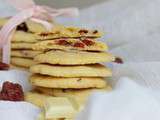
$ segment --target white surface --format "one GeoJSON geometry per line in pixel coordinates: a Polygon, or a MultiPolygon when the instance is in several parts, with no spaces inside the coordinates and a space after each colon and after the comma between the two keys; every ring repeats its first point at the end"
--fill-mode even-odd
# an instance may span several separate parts
{"type": "Polygon", "coordinates": [[[159,100],[154,96],[157,95],[155,91],[151,91],[136,84],[134,82],[127,78],[122,78],[120,82],[118,82],[114,90],[106,94],[107,93],[97,93],[93,94],[90,98],[88,102],[87,107],[77,118],[76,120],[159,120],[160,116],[160,107],[159,100]],[[96,100],[92,100],[95,99],[96,97],[96,100]]]}
{"type": "MultiPolygon", "coordinates": [[[[125,63],[122,65],[118,65],[114,64],[113,74],[113,79],[112,83],[114,86],[118,79],[121,86],[113,93],[102,95],[97,95],[90,102],[87,109],[89,112],[87,116],[83,115],[84,118],[90,115],[91,119],[95,115],[103,117],[109,120],[113,120],[111,114],[110,119],[106,117],[107,113],[114,112],[114,117],[118,116],[119,120],[141,120],[145,117],[149,118],[153,120],[157,120],[158,119],[157,115],[159,111],[157,100],[151,95],[154,95],[158,99],[159,97],[160,81],[160,41],[159,43],[160,35],[160,17],[159,13],[160,7],[160,0],[111,0],[105,3],[91,7],[82,11],[80,18],[72,19],[57,19],[66,24],[76,25],[89,27],[96,28],[100,28],[107,32],[107,33],[103,40],[108,43],[111,49],[111,52],[124,58],[125,63]],[[122,77],[128,77],[132,81],[134,81],[139,84],[148,88],[154,89],[154,92],[149,92],[150,94],[143,89],[135,85],[133,87],[132,83],[124,82],[123,81],[121,85],[122,77]],[[116,103],[118,109],[123,111],[118,112],[114,111],[116,106],[113,106],[112,102],[116,103]],[[133,116],[133,118],[127,119],[127,114],[133,116]],[[109,105],[110,102],[110,109],[106,109],[108,108],[102,106],[109,105]],[[117,93],[122,92],[123,97],[117,93]],[[154,115],[149,113],[154,110],[154,115]],[[123,102],[127,105],[123,108],[123,102]],[[104,99],[105,103],[100,100],[104,99]],[[145,104],[147,106],[140,107],[145,104]],[[137,93],[139,96],[135,97],[137,93]],[[141,117],[137,117],[140,115],[143,115],[141,117]],[[117,98],[114,101],[113,98],[117,98]],[[95,104],[90,107],[93,103],[95,104]],[[119,88],[121,90],[118,92],[119,88]],[[152,101],[150,103],[147,101],[152,101]],[[131,109],[133,107],[136,109],[131,109]],[[141,107],[142,109],[137,109],[141,107]],[[123,115],[126,114],[126,117],[123,115]],[[138,114],[136,117],[135,114],[138,114]],[[143,113],[140,114],[138,112],[143,113]],[[136,93],[132,92],[135,91],[136,93]],[[139,91],[136,90],[139,89],[139,91]],[[139,111],[138,110],[143,110],[139,111]]],[[[0,15],[4,16],[15,12],[9,7],[5,7],[1,2],[5,0],[0,0],[0,11],[0,15]]],[[[14,78],[12,73],[12,77],[4,75],[3,80],[10,79],[14,78]]],[[[5,110],[6,114],[10,114],[10,110],[5,110]]],[[[85,118],[82,120],[90,120],[85,118]]],[[[7,120],[2,118],[1,118],[1,120],[7,120]]],[[[31,119],[33,119],[31,114],[31,119]]],[[[91,120],[95,120],[94,118],[91,120]]]]}
{"type": "Polygon", "coordinates": [[[0,120],[35,120],[37,119],[37,115],[40,113],[40,109],[35,106],[32,105],[32,104],[25,102],[12,102],[4,101],[0,101],[0,120]]]}

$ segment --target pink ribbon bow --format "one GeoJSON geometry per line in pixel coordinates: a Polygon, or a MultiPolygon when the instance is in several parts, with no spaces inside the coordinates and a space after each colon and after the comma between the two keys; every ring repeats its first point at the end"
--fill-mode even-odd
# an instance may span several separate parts
{"type": "Polygon", "coordinates": [[[17,26],[19,25],[28,19],[30,19],[35,22],[40,23],[45,26],[47,30],[51,30],[52,26],[53,27],[51,23],[52,19],[53,18],[57,16],[70,16],[68,17],[78,16],[79,13],[77,8],[73,8],[55,9],[51,8],[47,6],[44,6],[36,5],[34,1],[32,0],[7,0],[10,4],[14,6],[18,11],[19,9],[19,13],[18,13],[10,19],[8,21],[2,28],[0,31],[0,48],[2,48],[2,62],[9,64],[10,62],[10,46],[11,42],[12,34],[17,26]]]}

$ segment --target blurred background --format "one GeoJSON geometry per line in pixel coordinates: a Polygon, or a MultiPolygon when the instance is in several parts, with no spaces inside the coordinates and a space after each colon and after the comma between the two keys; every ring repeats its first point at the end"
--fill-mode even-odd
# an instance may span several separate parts
{"type": "Polygon", "coordinates": [[[75,6],[81,9],[85,8],[89,6],[91,6],[95,4],[100,3],[107,1],[108,0],[35,0],[36,2],[37,3],[42,4],[46,4],[51,6],[60,8],[61,7],[66,7],[75,6]]]}

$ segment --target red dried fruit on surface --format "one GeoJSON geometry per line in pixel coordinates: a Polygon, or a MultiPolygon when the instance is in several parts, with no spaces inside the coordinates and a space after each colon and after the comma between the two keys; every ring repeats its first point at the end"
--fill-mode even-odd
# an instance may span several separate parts
{"type": "Polygon", "coordinates": [[[114,62],[119,64],[123,64],[123,62],[122,58],[118,57],[116,57],[114,62]]]}
{"type": "Polygon", "coordinates": [[[84,43],[85,43],[85,45],[89,46],[94,44],[96,43],[89,39],[85,39],[81,41],[84,43]]]}
{"type": "Polygon", "coordinates": [[[42,32],[44,33],[40,33],[39,36],[48,36],[48,33],[42,32]]]}
{"type": "Polygon", "coordinates": [[[86,46],[84,44],[80,42],[77,42],[72,46],[77,47],[84,48],[86,46]]]}
{"type": "Polygon", "coordinates": [[[63,40],[58,40],[57,43],[59,45],[71,45],[71,43],[66,40],[65,40],[61,39],[63,40]]]}
{"type": "Polygon", "coordinates": [[[0,62],[0,70],[8,70],[9,69],[9,65],[5,63],[0,62]]]}
{"type": "Polygon", "coordinates": [[[39,36],[46,37],[47,36],[56,34],[57,33],[47,32],[43,32],[39,34],[39,36]]]}
{"type": "Polygon", "coordinates": [[[93,33],[94,34],[98,33],[98,30],[94,30],[93,33]]]}
{"type": "Polygon", "coordinates": [[[24,95],[23,90],[21,86],[22,85],[12,83],[7,81],[8,82],[4,82],[2,88],[1,92],[0,93],[0,100],[17,101],[23,101],[24,99],[24,95]]]}
{"type": "Polygon", "coordinates": [[[83,29],[78,31],[80,32],[78,33],[83,34],[87,34],[88,32],[88,30],[83,29]]]}

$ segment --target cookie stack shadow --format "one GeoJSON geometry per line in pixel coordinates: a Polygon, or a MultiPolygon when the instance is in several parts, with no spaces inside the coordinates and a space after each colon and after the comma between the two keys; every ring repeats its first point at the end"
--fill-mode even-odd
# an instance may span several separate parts
{"type": "MultiPolygon", "coordinates": [[[[66,37],[67,36],[61,36],[61,38],[53,39],[43,40],[39,42],[34,46],[36,50],[42,50],[42,48],[46,52],[36,56],[34,60],[37,64],[30,67],[30,71],[32,74],[29,80],[31,84],[34,88],[34,93],[50,96],[62,97],[74,97],[79,104],[82,109],[88,97],[93,91],[107,91],[112,89],[107,81],[112,75],[111,69],[102,64],[115,61],[116,57],[109,53],[108,52],[108,48],[106,44],[97,40],[101,36],[98,30],[74,29],[68,28],[70,29],[64,28],[75,34],[70,34],[66,37]]],[[[33,98],[32,99],[31,103],[34,103],[33,98]]],[[[54,35],[51,36],[54,37],[54,35]]]]}

